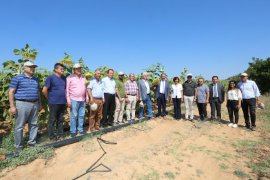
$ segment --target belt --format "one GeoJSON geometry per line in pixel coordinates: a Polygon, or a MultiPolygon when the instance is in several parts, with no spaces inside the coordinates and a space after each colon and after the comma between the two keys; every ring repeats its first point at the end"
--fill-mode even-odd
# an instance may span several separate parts
{"type": "Polygon", "coordinates": [[[136,94],[132,95],[134,94],[126,94],[132,96],[136,96],[136,94]]]}
{"type": "Polygon", "coordinates": [[[147,95],[151,95],[149,94],[151,93],[147,94],[147,95]]]}
{"type": "Polygon", "coordinates": [[[93,98],[98,100],[102,100],[104,98],[99,98],[93,97],[93,98]]]}
{"type": "Polygon", "coordinates": [[[16,99],[17,101],[30,102],[37,102],[39,100],[33,100],[21,99],[16,99]]]}

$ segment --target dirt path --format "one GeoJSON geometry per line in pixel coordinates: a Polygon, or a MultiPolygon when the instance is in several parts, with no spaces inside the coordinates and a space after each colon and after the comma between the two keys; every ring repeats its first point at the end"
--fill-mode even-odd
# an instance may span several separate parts
{"type": "MultiPolygon", "coordinates": [[[[100,162],[112,169],[112,171],[104,173],[100,172],[90,173],[79,179],[99,179],[103,180],[108,179],[186,179],[222,179],[226,180],[231,179],[240,179],[232,173],[239,168],[251,175],[250,179],[256,179],[245,166],[246,159],[240,156],[235,149],[235,144],[240,140],[249,139],[256,140],[259,136],[259,131],[254,132],[248,131],[243,128],[234,129],[227,127],[227,124],[220,124],[208,122],[204,123],[198,122],[192,123],[188,121],[175,121],[170,117],[163,119],[157,119],[144,123],[131,126],[102,136],[106,140],[117,142],[117,145],[102,145],[108,153],[100,162]]],[[[70,179],[74,178],[82,173],[102,155],[102,151],[97,143],[96,138],[92,138],[79,143],[60,148],[56,150],[56,155],[50,160],[45,160],[39,159],[27,165],[18,167],[6,175],[3,179],[70,179]]],[[[241,114],[240,124],[243,125],[243,119],[241,114]]]]}

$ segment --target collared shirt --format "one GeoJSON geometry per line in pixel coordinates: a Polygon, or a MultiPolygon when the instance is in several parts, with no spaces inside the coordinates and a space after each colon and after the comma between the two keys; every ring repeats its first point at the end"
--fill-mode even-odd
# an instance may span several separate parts
{"type": "Polygon", "coordinates": [[[121,97],[121,98],[125,98],[126,94],[125,87],[125,85],[123,81],[117,80],[116,83],[116,87],[118,90],[118,95],[122,96],[121,97]]]}
{"type": "Polygon", "coordinates": [[[209,87],[207,85],[203,84],[200,86],[199,84],[197,87],[197,102],[200,103],[206,103],[206,100],[207,94],[209,91],[209,87]]]}
{"type": "Polygon", "coordinates": [[[102,79],[102,81],[104,84],[104,93],[115,94],[116,83],[114,79],[112,78],[106,77],[102,79]]]}
{"type": "Polygon", "coordinates": [[[128,80],[125,85],[125,87],[127,95],[137,95],[138,89],[138,87],[136,81],[132,81],[128,80]]]}
{"type": "Polygon", "coordinates": [[[232,89],[227,92],[227,99],[230,100],[237,100],[242,99],[242,95],[241,91],[237,88],[236,89],[232,89]]]}
{"type": "Polygon", "coordinates": [[[90,82],[87,88],[90,89],[91,89],[92,95],[95,98],[104,98],[104,86],[102,81],[100,79],[99,82],[96,78],[92,78],[90,81],[90,82]]]}
{"type": "Polygon", "coordinates": [[[67,78],[66,95],[68,104],[69,102],[70,104],[71,100],[80,101],[86,101],[84,100],[88,99],[88,94],[86,92],[86,79],[82,74],[79,78],[77,75],[73,74],[69,75],[67,78]]]}
{"type": "Polygon", "coordinates": [[[191,81],[192,82],[185,81],[185,83],[183,85],[183,92],[184,96],[194,96],[195,94],[195,89],[197,88],[197,84],[195,82],[191,81]]]}
{"type": "Polygon", "coordinates": [[[217,87],[217,83],[215,84],[213,84],[213,97],[219,97],[217,87]]]}
{"type": "Polygon", "coordinates": [[[150,94],[150,87],[148,81],[143,79],[144,82],[146,86],[147,90],[147,94],[150,94]]]}
{"type": "Polygon", "coordinates": [[[33,76],[34,77],[30,77],[28,76],[24,73],[22,73],[12,78],[11,83],[9,87],[13,89],[15,89],[15,99],[24,100],[38,100],[39,98],[39,82],[37,78],[33,76]]]}
{"type": "Polygon", "coordinates": [[[254,81],[250,80],[245,81],[247,82],[239,82],[238,84],[238,88],[241,90],[243,99],[249,99],[253,98],[258,97],[261,95],[257,85],[254,81]]]}
{"type": "Polygon", "coordinates": [[[48,103],[51,104],[66,104],[66,79],[64,76],[60,77],[54,74],[53,74],[49,76],[48,76],[45,82],[45,84],[44,86],[48,88],[48,103]]]}
{"type": "Polygon", "coordinates": [[[164,94],[165,92],[165,88],[166,82],[165,84],[166,81],[165,80],[161,80],[160,83],[160,93],[164,94]]]}
{"type": "Polygon", "coordinates": [[[182,97],[182,92],[181,92],[183,89],[182,84],[176,84],[178,85],[172,84],[172,98],[178,98],[178,99],[182,97]]]}

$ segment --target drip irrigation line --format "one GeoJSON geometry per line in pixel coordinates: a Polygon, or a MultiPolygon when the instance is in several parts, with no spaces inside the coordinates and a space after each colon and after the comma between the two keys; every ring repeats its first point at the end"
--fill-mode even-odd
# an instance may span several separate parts
{"type": "Polygon", "coordinates": [[[103,154],[88,168],[85,172],[78,176],[72,179],[72,180],[76,180],[84,176],[89,173],[94,172],[111,172],[112,170],[107,166],[102,163],[101,163],[97,165],[97,164],[107,153],[103,147],[101,143],[101,142],[105,144],[115,145],[117,144],[116,142],[112,142],[105,140],[101,138],[101,134],[100,137],[97,138],[97,141],[99,145],[103,152],[103,154]],[[105,168],[107,170],[95,170],[100,167],[101,167],[101,166],[105,168]]]}

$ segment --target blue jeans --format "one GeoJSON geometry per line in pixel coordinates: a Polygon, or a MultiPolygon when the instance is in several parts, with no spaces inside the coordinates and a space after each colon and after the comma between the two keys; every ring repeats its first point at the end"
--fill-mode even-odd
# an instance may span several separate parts
{"type": "MultiPolygon", "coordinates": [[[[150,95],[147,95],[147,97],[144,101],[143,99],[143,104],[146,104],[147,105],[148,117],[152,118],[153,117],[152,110],[152,104],[150,95]]],[[[143,109],[145,108],[141,107],[140,106],[139,113],[139,118],[142,118],[143,116],[143,109]]]]}
{"type": "Polygon", "coordinates": [[[82,133],[83,131],[83,127],[85,111],[85,101],[79,101],[71,100],[71,106],[70,125],[70,133],[74,134],[76,133],[76,129],[77,125],[76,124],[78,118],[78,127],[77,129],[79,133],[82,133]]]}
{"type": "Polygon", "coordinates": [[[23,147],[23,129],[26,122],[28,122],[29,135],[29,139],[28,144],[36,144],[36,139],[38,130],[38,126],[37,122],[38,118],[39,106],[38,102],[28,102],[20,101],[16,100],[16,107],[17,111],[16,115],[15,134],[15,145],[14,143],[15,148],[18,148],[23,147]]]}

